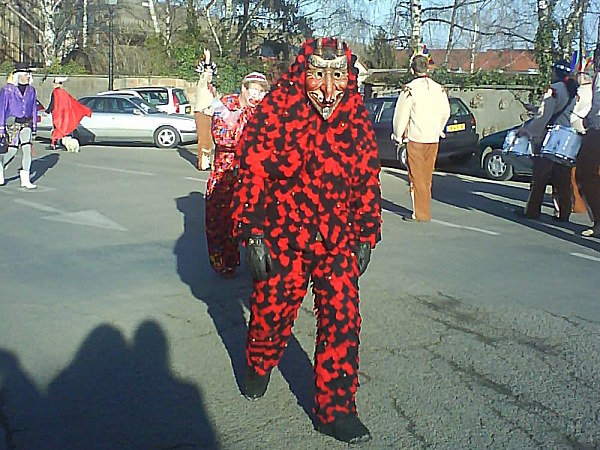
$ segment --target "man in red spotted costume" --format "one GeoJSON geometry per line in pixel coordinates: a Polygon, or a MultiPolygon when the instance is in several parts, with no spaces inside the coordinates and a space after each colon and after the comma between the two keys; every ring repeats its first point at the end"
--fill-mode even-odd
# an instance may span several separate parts
{"type": "Polygon", "coordinates": [[[360,325],[358,279],[369,263],[371,250],[380,239],[381,226],[379,164],[373,130],[357,86],[356,74],[350,49],[340,40],[328,38],[305,42],[291,67],[272,88],[248,123],[238,148],[240,167],[232,204],[234,211],[234,233],[246,244],[246,265],[255,279],[246,351],[246,371],[241,390],[245,397],[254,400],[265,394],[272,369],[277,366],[288,341],[300,305],[311,280],[317,321],[317,333],[314,363],[315,385],[315,412],[318,430],[345,442],[354,443],[370,439],[370,433],[357,416],[355,399],[358,383],[358,359],[360,325]]]}

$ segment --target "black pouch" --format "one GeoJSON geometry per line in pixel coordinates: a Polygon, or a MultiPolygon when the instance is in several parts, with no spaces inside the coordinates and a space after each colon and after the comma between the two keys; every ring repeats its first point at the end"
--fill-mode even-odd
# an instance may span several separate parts
{"type": "Polygon", "coordinates": [[[0,137],[0,154],[4,154],[7,153],[8,149],[8,140],[6,136],[7,135],[3,135],[1,136],[0,137]]]}

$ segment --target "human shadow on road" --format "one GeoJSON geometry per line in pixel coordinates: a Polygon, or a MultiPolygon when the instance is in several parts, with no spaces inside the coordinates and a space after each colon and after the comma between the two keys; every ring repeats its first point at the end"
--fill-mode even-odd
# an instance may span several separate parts
{"type": "MultiPolygon", "coordinates": [[[[191,192],[187,196],[176,199],[177,208],[183,215],[183,232],[173,248],[177,259],[177,270],[181,280],[189,286],[194,297],[204,302],[207,306],[209,314],[230,358],[235,379],[239,387],[242,381],[245,364],[245,346],[247,330],[247,323],[244,310],[249,310],[249,298],[252,291],[252,280],[247,272],[238,269],[234,278],[226,280],[217,276],[210,266],[206,241],[204,216],[205,212],[205,196],[199,192],[191,192]]],[[[288,384],[298,403],[312,420],[315,420],[312,413],[313,395],[313,373],[310,359],[293,334],[289,339],[288,346],[278,367],[280,372],[288,384]]]]}
{"type": "Polygon", "coordinates": [[[381,203],[381,209],[392,213],[402,217],[410,217],[412,213],[409,209],[397,204],[382,198],[381,203]]]}
{"type": "Polygon", "coordinates": [[[45,175],[47,171],[55,166],[58,162],[60,157],[58,153],[50,153],[40,158],[35,159],[32,163],[32,168],[33,176],[31,177],[32,183],[38,180],[45,175]]]}
{"type": "MultiPolygon", "coordinates": [[[[475,210],[516,223],[546,234],[593,250],[600,251],[600,242],[596,240],[583,238],[578,234],[586,227],[576,223],[570,222],[566,223],[553,220],[551,216],[543,213],[541,220],[533,220],[521,217],[515,214],[514,210],[523,207],[529,196],[529,184],[516,185],[501,183],[478,182],[452,174],[446,173],[442,174],[434,173],[432,192],[432,198],[437,201],[445,203],[464,210],[475,210]]],[[[553,208],[552,199],[547,195],[543,206],[553,208]]],[[[389,174],[404,179],[401,175],[390,171],[389,174]]],[[[573,218],[580,214],[573,214],[573,218]]]]}
{"type": "Polygon", "coordinates": [[[178,155],[189,163],[197,170],[198,166],[198,158],[197,154],[194,154],[185,148],[183,147],[178,147],[177,150],[178,155]]]}
{"type": "Polygon", "coordinates": [[[171,372],[167,338],[157,322],[149,320],[138,325],[132,344],[128,345],[121,331],[110,324],[99,325],[85,338],[70,364],[51,381],[45,395],[35,387],[19,364],[16,356],[6,351],[0,351],[0,377],[3,406],[0,416],[7,433],[8,448],[79,450],[111,449],[190,448],[215,449],[219,447],[203,406],[202,394],[192,383],[179,379],[171,372]]]}

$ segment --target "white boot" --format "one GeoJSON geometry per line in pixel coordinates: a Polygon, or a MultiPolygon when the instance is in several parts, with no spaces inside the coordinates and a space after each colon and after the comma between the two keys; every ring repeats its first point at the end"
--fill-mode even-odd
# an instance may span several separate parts
{"type": "Polygon", "coordinates": [[[31,183],[30,180],[30,171],[20,170],[20,173],[21,187],[24,187],[28,189],[35,189],[37,186],[31,183]]]}
{"type": "Polygon", "coordinates": [[[208,149],[204,149],[203,147],[201,154],[200,166],[199,169],[203,171],[210,169],[210,159],[211,151],[208,149]]]}
{"type": "Polygon", "coordinates": [[[4,174],[4,170],[2,165],[0,163],[0,186],[3,186],[5,183],[4,174]]]}

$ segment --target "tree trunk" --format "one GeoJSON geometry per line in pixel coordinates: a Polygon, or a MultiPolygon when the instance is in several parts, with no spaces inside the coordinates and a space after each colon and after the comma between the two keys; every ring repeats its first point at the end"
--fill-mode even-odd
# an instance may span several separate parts
{"type": "Polygon", "coordinates": [[[539,67],[540,74],[549,81],[550,78],[551,66],[552,62],[554,46],[552,25],[550,20],[552,11],[550,5],[547,0],[537,0],[538,24],[535,41],[535,51],[536,61],[539,67]]]}
{"type": "Polygon", "coordinates": [[[459,5],[458,4],[459,0],[454,0],[449,27],[448,41],[447,43],[446,50],[443,63],[443,66],[448,67],[450,53],[453,47],[453,37],[456,20],[457,10],[459,5]]]}
{"type": "Polygon", "coordinates": [[[83,6],[82,19],[82,38],[81,40],[82,44],[82,48],[86,48],[87,46],[88,36],[89,32],[88,27],[88,1],[90,0],[83,0],[82,2],[83,6]]]}
{"type": "Polygon", "coordinates": [[[473,5],[474,13],[474,18],[473,31],[471,40],[470,51],[470,65],[469,72],[473,74],[475,67],[475,58],[476,52],[479,36],[479,14],[477,10],[477,5],[473,5]]]}
{"type": "Polygon", "coordinates": [[[418,51],[422,46],[422,28],[421,11],[421,7],[420,0],[411,0],[411,21],[412,25],[411,40],[411,46],[414,51],[418,51]]]}
{"type": "Polygon", "coordinates": [[[159,36],[161,32],[160,31],[160,27],[159,25],[155,7],[154,0],[146,0],[147,2],[149,11],[153,25],[154,31],[155,34],[159,36]]]}
{"type": "Polygon", "coordinates": [[[249,13],[249,0],[243,0],[243,14],[242,19],[240,23],[240,28],[241,32],[240,35],[240,39],[239,56],[242,58],[247,57],[248,53],[248,47],[247,49],[248,41],[248,30],[246,24],[250,20],[249,13]]]}

